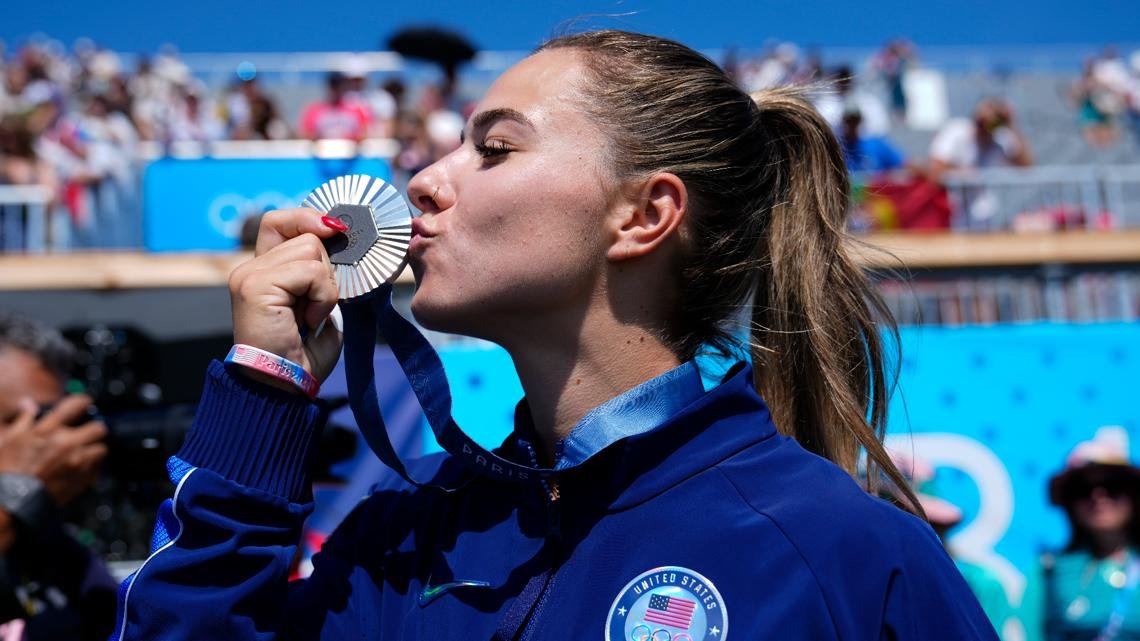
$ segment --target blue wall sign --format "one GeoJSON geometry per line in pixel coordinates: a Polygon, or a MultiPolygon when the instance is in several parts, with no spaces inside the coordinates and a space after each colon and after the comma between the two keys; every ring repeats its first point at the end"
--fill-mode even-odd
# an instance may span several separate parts
{"type": "Polygon", "coordinates": [[[223,159],[211,158],[189,159],[163,158],[150,163],[145,170],[143,181],[144,215],[144,242],[147,250],[160,252],[173,251],[236,250],[242,223],[247,218],[274,209],[296,207],[310,191],[331,178],[347,174],[360,173],[391,180],[391,169],[385,160],[377,158],[324,159],[312,158],[260,159],[223,159]]]}

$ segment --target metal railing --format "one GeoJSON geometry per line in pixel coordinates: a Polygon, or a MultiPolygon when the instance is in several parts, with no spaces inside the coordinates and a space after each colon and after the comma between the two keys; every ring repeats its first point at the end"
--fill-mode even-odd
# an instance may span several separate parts
{"type": "Polygon", "coordinates": [[[47,187],[40,185],[0,185],[0,250],[5,251],[41,252],[53,247],[55,238],[52,210],[53,195],[47,187]]]}
{"type": "MultiPolygon", "coordinates": [[[[1004,231],[1052,231],[1064,229],[1140,229],[1140,164],[1101,166],[1046,166],[1023,168],[989,168],[978,170],[948,172],[941,177],[951,204],[950,229],[971,232],[1004,231]]],[[[66,251],[77,248],[141,248],[141,180],[122,182],[109,179],[83,187],[77,198],[86,208],[80,217],[71,209],[76,197],[66,204],[44,186],[0,186],[0,252],[66,251]]],[[[392,158],[400,150],[394,140],[338,141],[220,141],[208,143],[143,144],[136,159],[140,176],[147,163],[158,158],[295,158],[392,158]]]]}
{"type": "Polygon", "coordinates": [[[951,228],[966,231],[1052,231],[1060,229],[1107,229],[1140,227],[1140,165],[1045,166],[1022,168],[1002,167],[950,172],[941,177],[952,203],[951,228]]]}

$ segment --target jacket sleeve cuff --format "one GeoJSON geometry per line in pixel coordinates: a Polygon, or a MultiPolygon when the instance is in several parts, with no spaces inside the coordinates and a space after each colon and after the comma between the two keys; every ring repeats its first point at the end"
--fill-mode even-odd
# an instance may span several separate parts
{"type": "Polygon", "coordinates": [[[177,456],[191,465],[208,469],[233,482],[296,502],[305,502],[311,498],[311,466],[326,414],[319,404],[299,395],[294,395],[229,372],[221,362],[214,360],[209,365],[202,397],[190,432],[177,456]]]}

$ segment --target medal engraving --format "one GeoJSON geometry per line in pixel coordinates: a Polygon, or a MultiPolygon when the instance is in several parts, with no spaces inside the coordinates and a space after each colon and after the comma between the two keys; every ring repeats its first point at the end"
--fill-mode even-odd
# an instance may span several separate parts
{"type": "Polygon", "coordinates": [[[369,206],[341,204],[333,207],[327,215],[340,220],[349,228],[347,232],[335,236],[325,241],[331,263],[343,265],[354,265],[362,259],[377,240],[378,234],[372,216],[372,212],[369,206]]]}

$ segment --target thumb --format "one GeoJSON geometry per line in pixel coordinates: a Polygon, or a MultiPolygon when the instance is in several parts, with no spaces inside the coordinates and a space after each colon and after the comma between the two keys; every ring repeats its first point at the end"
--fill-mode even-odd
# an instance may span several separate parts
{"type": "Polygon", "coordinates": [[[341,318],[339,308],[334,307],[324,322],[304,341],[304,348],[310,373],[323,383],[335,367],[340,355],[343,339],[341,318]]]}

